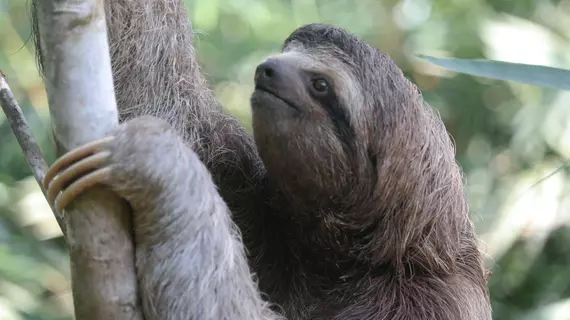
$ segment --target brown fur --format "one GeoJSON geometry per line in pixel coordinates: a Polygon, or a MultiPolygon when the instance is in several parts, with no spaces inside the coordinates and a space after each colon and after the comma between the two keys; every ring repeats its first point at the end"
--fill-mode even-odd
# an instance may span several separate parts
{"type": "Polygon", "coordinates": [[[165,120],[173,130],[158,120],[145,117],[126,122],[118,132],[111,163],[117,172],[111,185],[134,206],[138,272],[146,319],[275,319],[261,299],[250,273],[255,273],[261,291],[287,319],[489,320],[491,316],[484,268],[464,196],[461,173],[455,161],[453,145],[438,115],[424,103],[419,90],[408,81],[388,56],[340,28],[317,24],[300,27],[285,42],[283,54],[272,57],[287,67],[293,77],[307,70],[331,77],[337,97],[333,107],[315,101],[306,92],[306,83],[294,81],[276,91],[280,97],[290,97],[298,107],[297,111],[256,89],[252,99],[255,143],[235,119],[229,116],[215,99],[197,65],[187,15],[180,0],[110,0],[106,3],[114,77],[121,117],[125,121],[149,114],[165,120]],[[250,271],[243,261],[242,237],[248,253],[250,271]],[[239,226],[241,238],[232,224],[239,226]]]}

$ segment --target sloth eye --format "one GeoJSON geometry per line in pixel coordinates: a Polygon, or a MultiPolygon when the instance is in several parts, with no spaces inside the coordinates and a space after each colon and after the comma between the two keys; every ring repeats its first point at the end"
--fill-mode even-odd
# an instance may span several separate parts
{"type": "Polygon", "coordinates": [[[312,81],[313,88],[317,93],[321,93],[321,94],[325,93],[329,90],[329,86],[328,82],[324,79],[320,78],[322,79],[317,79],[312,81]]]}

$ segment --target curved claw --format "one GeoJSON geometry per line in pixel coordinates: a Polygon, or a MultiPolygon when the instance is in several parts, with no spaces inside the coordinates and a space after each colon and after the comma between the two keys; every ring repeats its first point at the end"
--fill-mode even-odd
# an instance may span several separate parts
{"type": "Polygon", "coordinates": [[[47,196],[49,204],[59,213],[76,197],[87,189],[97,184],[105,182],[110,176],[112,168],[104,167],[106,161],[110,155],[110,152],[105,150],[107,145],[113,140],[113,137],[108,137],[90,143],[69,152],[61,157],[50,167],[43,180],[43,183],[47,190],[47,196]]]}
{"type": "Polygon", "coordinates": [[[47,191],[47,199],[50,204],[53,204],[56,198],[63,189],[69,186],[70,183],[88,172],[101,168],[111,153],[107,151],[102,151],[104,152],[97,153],[81,160],[71,165],[58,174],[56,179],[52,180],[49,184],[47,191]]]}
{"type": "Polygon", "coordinates": [[[52,180],[57,176],[59,172],[78,160],[105,148],[115,137],[110,136],[99,140],[94,141],[82,146],[72,150],[68,152],[56,160],[51,166],[48,170],[43,180],[43,186],[47,189],[52,180]]]}
{"type": "Polygon", "coordinates": [[[111,167],[104,167],[88,174],[82,177],[73,183],[57,196],[54,203],[55,210],[59,213],[61,213],[65,207],[79,195],[89,188],[97,184],[102,183],[107,180],[108,180],[111,174],[111,167]]]}

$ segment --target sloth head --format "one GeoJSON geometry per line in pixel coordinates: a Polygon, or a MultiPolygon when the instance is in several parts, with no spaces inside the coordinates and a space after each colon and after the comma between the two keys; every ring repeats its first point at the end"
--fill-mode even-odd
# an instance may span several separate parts
{"type": "Polygon", "coordinates": [[[255,140],[271,181],[288,194],[294,195],[297,200],[319,203],[335,202],[335,206],[349,195],[358,193],[367,198],[378,192],[377,183],[390,185],[391,181],[380,181],[388,176],[393,179],[405,174],[402,170],[414,171],[418,174],[429,173],[432,153],[436,154],[438,149],[452,147],[443,124],[424,103],[419,90],[407,80],[389,56],[341,28],[323,24],[310,24],[298,28],[285,40],[282,52],[266,59],[259,64],[255,73],[255,90],[251,98],[255,140]]]}

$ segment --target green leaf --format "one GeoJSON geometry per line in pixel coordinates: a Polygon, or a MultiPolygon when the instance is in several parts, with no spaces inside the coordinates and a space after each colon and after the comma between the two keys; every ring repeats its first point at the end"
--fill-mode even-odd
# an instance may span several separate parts
{"type": "Polygon", "coordinates": [[[494,79],[520,82],[521,83],[546,87],[570,91],[570,70],[544,66],[504,62],[500,61],[476,59],[438,58],[422,55],[418,55],[419,58],[430,62],[443,68],[466,74],[494,79]]]}

